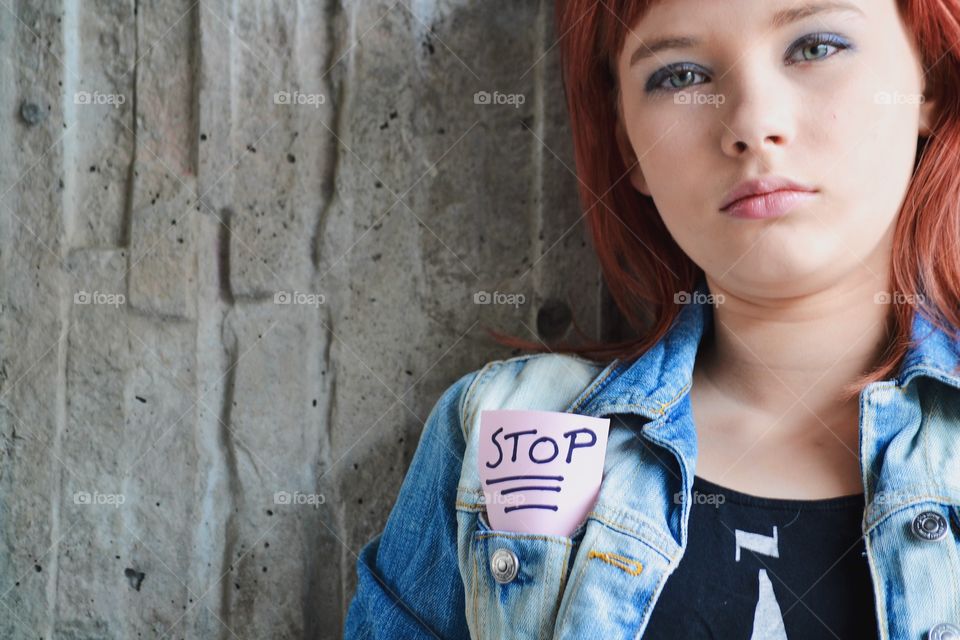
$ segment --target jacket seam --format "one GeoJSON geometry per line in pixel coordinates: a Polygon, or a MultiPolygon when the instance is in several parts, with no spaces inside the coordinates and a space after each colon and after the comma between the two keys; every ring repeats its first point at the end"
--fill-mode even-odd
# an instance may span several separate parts
{"type": "Polygon", "coordinates": [[[526,534],[504,531],[492,531],[488,533],[476,533],[476,539],[479,540],[489,538],[500,538],[512,540],[538,540],[558,544],[563,544],[570,547],[570,541],[566,539],[559,539],[559,536],[553,538],[544,535],[526,534]]]}
{"type": "MultiPolygon", "coordinates": [[[[478,635],[482,639],[484,636],[479,615],[478,600],[479,582],[480,578],[479,565],[479,550],[474,547],[474,581],[473,598],[474,620],[478,635]]],[[[471,541],[471,546],[475,546],[475,542],[471,541]]]]}
{"type": "Polygon", "coordinates": [[[643,415],[653,418],[662,417],[676,404],[680,397],[690,389],[691,384],[687,383],[680,389],[676,393],[671,399],[665,402],[641,403],[629,403],[608,405],[605,409],[605,413],[621,413],[628,409],[639,409],[643,415]]]}
{"type": "MultiPolygon", "coordinates": [[[[577,574],[571,587],[571,599],[574,593],[575,594],[583,576],[586,572],[586,568],[584,564],[580,569],[579,573],[577,574]]],[[[564,629],[566,625],[567,619],[572,608],[572,605],[568,604],[563,613],[563,617],[555,627],[555,629],[564,629]]],[[[568,594],[564,594],[565,597],[568,594]]]]}
{"type": "MultiPolygon", "coordinates": [[[[668,563],[676,557],[676,553],[672,554],[663,548],[653,540],[639,531],[607,518],[593,510],[586,515],[585,521],[592,519],[597,521],[605,525],[621,535],[627,535],[649,548],[663,557],[668,563]]],[[[468,503],[458,500],[454,506],[476,513],[482,511],[485,505],[481,503],[468,503]]]]}
{"type": "MultiPolygon", "coordinates": [[[[673,571],[673,564],[671,561],[671,566],[663,572],[648,600],[641,614],[641,619],[644,630],[648,621],[648,617],[660,595],[662,589],[666,581],[673,571]]],[[[642,632],[638,632],[634,640],[640,640],[642,636],[642,632]]]]}
{"type": "Polygon", "coordinates": [[[562,569],[560,584],[557,599],[557,607],[561,603],[565,590],[569,559],[572,548],[572,544],[568,544],[565,551],[562,569]]]}
{"type": "Polygon", "coordinates": [[[956,497],[928,494],[919,494],[914,496],[909,500],[899,504],[878,516],[867,528],[865,535],[870,533],[882,523],[894,515],[901,511],[923,502],[931,501],[949,505],[960,505],[956,497]]]}
{"type": "Polygon", "coordinates": [[[588,518],[593,518],[609,527],[622,535],[628,535],[658,553],[668,562],[672,561],[675,556],[669,553],[640,532],[624,525],[608,519],[594,511],[592,511],[588,514],[588,518]]]}
{"type": "Polygon", "coordinates": [[[492,369],[497,368],[501,365],[502,361],[496,360],[487,363],[477,371],[477,375],[465,391],[460,410],[461,428],[465,443],[469,443],[468,425],[473,411],[473,401],[480,388],[485,385],[489,376],[487,375],[492,369]]]}
{"type": "MultiPolygon", "coordinates": [[[[473,403],[481,388],[489,382],[493,371],[511,363],[527,361],[547,354],[536,353],[517,356],[511,358],[495,360],[488,362],[478,370],[474,379],[464,393],[460,408],[461,430],[466,441],[470,440],[467,430],[467,426],[475,413],[473,403]]],[[[586,362],[590,362],[579,358],[574,358],[586,362]]],[[[567,355],[565,354],[553,354],[557,355],[567,355]]]]}
{"type": "Polygon", "coordinates": [[[574,412],[593,399],[602,389],[616,370],[619,368],[619,360],[609,364],[606,369],[597,374],[592,382],[587,385],[587,388],[582,391],[579,398],[574,400],[573,404],[568,408],[568,412],[574,412]]]}
{"type": "Polygon", "coordinates": [[[880,636],[880,640],[888,640],[889,634],[887,619],[885,590],[880,576],[875,565],[873,552],[873,545],[868,533],[864,533],[864,537],[868,558],[868,565],[870,569],[872,583],[872,587],[877,605],[875,613],[877,619],[880,636]]]}

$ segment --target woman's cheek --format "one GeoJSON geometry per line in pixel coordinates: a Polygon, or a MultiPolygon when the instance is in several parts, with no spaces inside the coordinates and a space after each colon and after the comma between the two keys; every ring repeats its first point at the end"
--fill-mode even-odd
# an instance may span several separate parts
{"type": "Polygon", "coordinates": [[[722,182],[733,167],[721,172],[722,163],[718,164],[720,140],[710,137],[707,128],[700,123],[680,123],[674,129],[674,134],[664,138],[658,148],[661,157],[656,165],[659,169],[658,181],[662,183],[661,188],[670,194],[669,202],[677,217],[682,219],[686,227],[696,230],[702,227],[705,217],[717,203],[712,200],[725,186],[722,182]]]}

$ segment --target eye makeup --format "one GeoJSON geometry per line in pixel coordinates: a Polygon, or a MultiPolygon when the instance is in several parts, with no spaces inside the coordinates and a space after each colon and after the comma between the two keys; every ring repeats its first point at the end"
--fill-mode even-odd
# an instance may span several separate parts
{"type": "MultiPolygon", "coordinates": [[[[816,62],[827,59],[840,52],[854,49],[852,42],[840,34],[825,32],[815,32],[799,38],[788,47],[785,63],[791,65],[799,63],[816,62]],[[811,47],[826,54],[810,58],[795,59],[796,52],[802,54],[811,47]]],[[[670,93],[706,82],[690,84],[686,82],[700,76],[707,78],[711,72],[702,66],[691,62],[682,62],[661,68],[652,74],[645,84],[644,89],[647,94],[670,93]]]]}

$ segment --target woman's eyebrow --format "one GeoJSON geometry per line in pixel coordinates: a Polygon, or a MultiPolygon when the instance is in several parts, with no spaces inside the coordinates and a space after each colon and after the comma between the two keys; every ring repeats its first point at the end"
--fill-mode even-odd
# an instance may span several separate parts
{"type": "MultiPolygon", "coordinates": [[[[862,10],[854,4],[841,0],[818,2],[779,11],[771,18],[771,25],[772,29],[778,29],[802,19],[825,12],[836,11],[854,12],[865,17],[862,10]]],[[[689,36],[666,36],[641,44],[631,55],[628,66],[632,67],[639,61],[653,56],[660,51],[671,49],[688,49],[693,48],[701,44],[700,39],[689,36]]]]}

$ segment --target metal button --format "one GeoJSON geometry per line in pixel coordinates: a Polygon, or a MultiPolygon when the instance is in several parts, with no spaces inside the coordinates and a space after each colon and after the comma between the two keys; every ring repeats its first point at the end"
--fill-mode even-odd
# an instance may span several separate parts
{"type": "Polygon", "coordinates": [[[517,556],[511,551],[505,548],[499,548],[493,553],[490,563],[491,571],[495,580],[499,583],[504,584],[513,580],[518,573],[519,563],[517,556]]]}
{"type": "Polygon", "coordinates": [[[927,541],[939,541],[946,535],[948,528],[948,524],[946,520],[940,513],[933,511],[924,511],[915,517],[912,524],[912,532],[919,539],[927,541]]]}
{"type": "Polygon", "coordinates": [[[927,635],[927,640],[960,640],[960,628],[953,624],[949,623],[940,623],[931,628],[927,635]]]}

